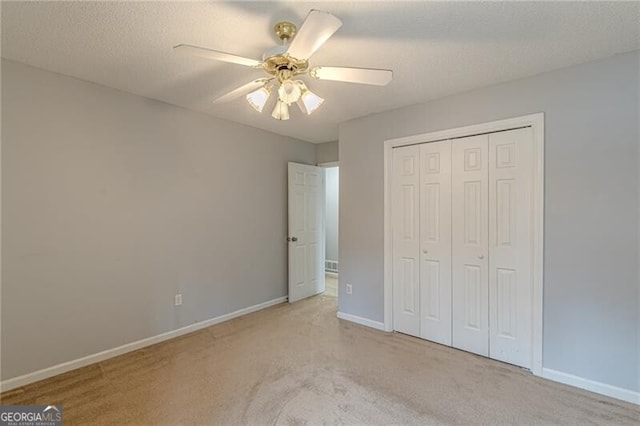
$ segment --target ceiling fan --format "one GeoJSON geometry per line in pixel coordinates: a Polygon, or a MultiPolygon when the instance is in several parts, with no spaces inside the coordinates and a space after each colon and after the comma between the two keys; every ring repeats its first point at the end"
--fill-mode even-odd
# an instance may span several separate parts
{"type": "Polygon", "coordinates": [[[325,100],[309,90],[304,82],[293,78],[304,74],[316,79],[384,86],[392,80],[392,71],[381,69],[338,67],[319,66],[309,67],[309,59],[342,25],[341,21],[332,14],[312,9],[305,19],[299,31],[292,22],[278,22],[273,29],[283,44],[266,51],[260,61],[206,48],[183,44],[174,47],[174,51],[221,61],[262,69],[269,75],[264,78],[259,78],[233,90],[215,100],[216,103],[230,101],[246,94],[247,101],[258,113],[262,111],[274,89],[278,97],[272,117],[278,120],[286,120],[290,119],[289,106],[294,103],[307,115],[313,113],[325,100]]]}

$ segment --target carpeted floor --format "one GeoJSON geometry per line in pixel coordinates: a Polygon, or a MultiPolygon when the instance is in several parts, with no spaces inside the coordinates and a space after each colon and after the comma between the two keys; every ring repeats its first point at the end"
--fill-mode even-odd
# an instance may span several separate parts
{"type": "Polygon", "coordinates": [[[338,295],[338,278],[333,276],[327,275],[325,278],[325,290],[324,295],[337,297],[338,295]]]}
{"type": "Polygon", "coordinates": [[[336,319],[336,297],[321,295],[290,305],[284,304],[44,381],[2,395],[2,404],[63,404],[65,424],[214,424],[218,425],[261,424],[562,424],[588,425],[618,424],[635,425],[640,424],[640,407],[538,378],[518,368],[400,334],[385,333],[336,319]]]}

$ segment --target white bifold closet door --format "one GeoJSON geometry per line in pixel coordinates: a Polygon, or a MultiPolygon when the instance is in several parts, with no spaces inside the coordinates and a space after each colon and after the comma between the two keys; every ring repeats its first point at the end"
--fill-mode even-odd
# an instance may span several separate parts
{"type": "Polygon", "coordinates": [[[420,145],[421,170],[420,177],[420,305],[421,320],[419,337],[450,346],[452,333],[451,326],[452,309],[451,298],[451,176],[451,141],[441,141],[420,145]]]}
{"type": "Polygon", "coordinates": [[[420,277],[419,268],[420,239],[419,234],[419,160],[420,146],[408,146],[393,151],[392,178],[392,216],[393,238],[392,244],[393,258],[393,324],[394,330],[411,335],[420,336],[420,323],[419,299],[420,295],[419,281],[420,277]]]}
{"type": "Polygon", "coordinates": [[[393,271],[393,325],[395,330],[527,368],[531,368],[532,330],[532,216],[532,132],[531,127],[398,148],[393,149],[392,197],[393,271]]]}
{"type": "Polygon", "coordinates": [[[533,174],[532,145],[533,135],[531,127],[502,132],[492,133],[489,138],[489,289],[490,357],[527,368],[531,368],[532,362],[533,293],[532,270],[532,261],[533,247],[532,240],[533,174]]]}
{"type": "Polygon", "coordinates": [[[489,312],[488,267],[489,263],[488,248],[488,206],[489,202],[488,189],[488,134],[455,140],[452,144],[452,248],[453,314],[453,346],[458,348],[485,356],[489,356],[489,312]]]}

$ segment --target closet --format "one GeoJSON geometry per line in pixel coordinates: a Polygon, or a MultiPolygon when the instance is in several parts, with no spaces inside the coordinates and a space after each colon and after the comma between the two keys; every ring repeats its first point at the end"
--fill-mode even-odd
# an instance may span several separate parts
{"type": "Polygon", "coordinates": [[[532,368],[532,237],[532,195],[533,175],[531,126],[505,131],[393,148],[391,194],[393,321],[394,330],[527,368],[532,368]]]}

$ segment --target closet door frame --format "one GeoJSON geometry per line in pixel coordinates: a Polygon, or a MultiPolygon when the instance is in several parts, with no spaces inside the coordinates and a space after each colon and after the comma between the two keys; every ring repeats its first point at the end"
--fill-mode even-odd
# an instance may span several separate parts
{"type": "Polygon", "coordinates": [[[544,113],[537,113],[529,115],[440,131],[425,133],[407,137],[385,140],[384,145],[384,331],[393,331],[392,231],[391,215],[392,149],[397,147],[465,137],[481,134],[527,127],[531,127],[533,136],[532,145],[532,163],[533,167],[532,186],[532,228],[531,233],[532,255],[532,284],[533,288],[532,309],[533,316],[532,345],[532,374],[542,376],[543,314],[543,271],[544,223],[544,113]]]}

